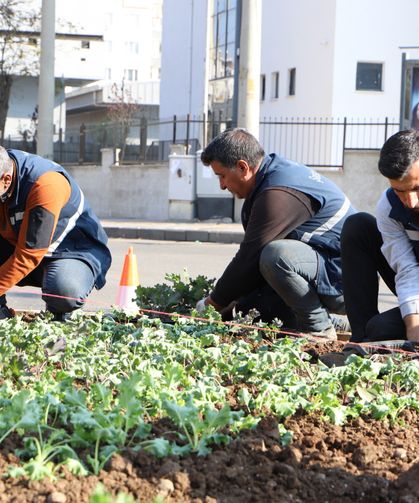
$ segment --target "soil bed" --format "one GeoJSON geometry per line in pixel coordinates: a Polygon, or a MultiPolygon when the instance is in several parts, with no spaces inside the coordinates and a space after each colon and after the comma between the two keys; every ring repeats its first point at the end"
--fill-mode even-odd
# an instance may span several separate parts
{"type": "MultiPolygon", "coordinates": [[[[206,457],[192,455],[184,458],[174,457],[160,459],[144,452],[125,451],[122,455],[115,455],[99,476],[75,477],[69,473],[54,482],[47,480],[35,482],[24,479],[4,479],[0,484],[0,502],[86,502],[100,480],[111,493],[127,492],[143,503],[159,495],[169,502],[241,503],[270,501],[275,502],[387,502],[414,503],[419,501],[419,463],[416,458],[419,448],[417,433],[419,426],[418,414],[406,410],[400,420],[404,425],[358,419],[342,427],[332,425],[313,416],[299,415],[285,421],[285,425],[294,432],[294,442],[286,448],[280,447],[276,419],[266,417],[254,431],[247,431],[225,448],[219,448],[206,457]]],[[[5,449],[1,450],[0,467],[1,472],[16,458],[5,449]]]]}
{"type": "MultiPolygon", "coordinates": [[[[284,420],[283,425],[294,434],[292,443],[286,447],[281,446],[277,419],[271,416],[263,418],[255,429],[243,431],[227,446],[217,447],[207,456],[189,455],[183,457],[173,456],[159,458],[142,450],[138,451],[127,449],[112,457],[97,476],[77,477],[66,471],[55,480],[32,481],[25,478],[0,478],[0,502],[29,503],[86,503],[100,481],[113,496],[121,492],[132,495],[137,501],[147,503],[159,496],[164,502],[207,503],[288,502],[319,502],[412,503],[419,502],[419,414],[410,408],[403,411],[394,423],[384,420],[379,421],[364,417],[349,421],[343,426],[337,426],[321,419],[319,415],[300,412],[284,420]]],[[[12,435],[2,443],[0,451],[0,474],[6,473],[9,466],[20,464],[13,451],[19,445],[20,439],[12,435]]],[[[326,344],[306,344],[302,348],[315,358],[325,352],[342,350],[340,341],[326,344]]],[[[152,435],[158,436],[178,428],[166,418],[153,423],[152,435]]],[[[235,392],[228,396],[232,410],[240,408],[234,400],[235,392]]]]}

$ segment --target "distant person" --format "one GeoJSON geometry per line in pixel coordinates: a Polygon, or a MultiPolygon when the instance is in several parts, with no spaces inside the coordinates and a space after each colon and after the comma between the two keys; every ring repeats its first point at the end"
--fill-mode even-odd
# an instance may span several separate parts
{"type": "Polygon", "coordinates": [[[245,200],[242,211],[242,222],[245,232],[239,251],[230,263],[208,297],[198,302],[197,309],[201,310],[207,305],[212,305],[226,316],[233,303],[237,303],[236,310],[246,312],[253,308],[259,309],[263,320],[269,321],[276,317],[283,321],[284,326],[330,339],[336,339],[334,320],[330,313],[344,314],[345,310],[342,287],[340,248],[340,233],[344,220],[355,211],[347,198],[335,184],[312,169],[274,154],[266,155],[255,137],[243,129],[235,128],[223,132],[212,140],[202,153],[201,158],[204,165],[209,165],[218,177],[221,189],[227,189],[236,196],[245,200]]]}
{"type": "Polygon", "coordinates": [[[68,313],[82,306],[93,287],[102,288],[105,283],[105,276],[111,264],[111,255],[107,245],[107,237],[98,219],[91,209],[78,185],[63,168],[54,162],[19,150],[7,150],[0,146],[0,319],[11,317],[12,313],[6,304],[6,294],[12,287],[29,285],[41,288],[46,306],[56,320],[64,320],[68,313]]]}
{"type": "Polygon", "coordinates": [[[381,150],[378,166],[380,172],[389,180],[390,188],[385,191],[379,200],[376,211],[376,218],[366,213],[359,213],[348,218],[343,228],[341,240],[345,302],[348,316],[352,331],[351,342],[405,339],[419,343],[419,132],[412,129],[398,132],[387,140],[381,150]],[[398,296],[398,307],[379,313],[378,308],[379,279],[377,271],[391,291],[398,296]]]}

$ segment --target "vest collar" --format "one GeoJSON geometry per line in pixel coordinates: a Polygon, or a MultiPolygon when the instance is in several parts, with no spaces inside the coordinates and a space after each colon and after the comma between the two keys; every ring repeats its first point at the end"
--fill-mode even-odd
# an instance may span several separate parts
{"type": "Polygon", "coordinates": [[[274,158],[274,155],[270,154],[272,155],[265,156],[265,157],[261,162],[258,171],[257,170],[255,184],[252,190],[246,199],[246,200],[250,200],[253,198],[254,194],[258,192],[258,190],[264,179],[274,158]]]}
{"type": "Polygon", "coordinates": [[[12,159],[14,164],[14,168],[13,181],[12,185],[8,192],[8,196],[6,200],[8,203],[9,207],[17,206],[19,197],[18,198],[19,193],[20,181],[20,171],[19,164],[17,160],[13,154],[8,149],[8,154],[12,159]]]}

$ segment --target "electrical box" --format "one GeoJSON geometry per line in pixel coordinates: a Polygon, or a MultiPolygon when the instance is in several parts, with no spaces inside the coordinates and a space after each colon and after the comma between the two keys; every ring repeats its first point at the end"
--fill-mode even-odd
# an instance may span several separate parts
{"type": "Polygon", "coordinates": [[[169,155],[169,218],[176,220],[192,220],[195,216],[196,182],[196,155],[169,155]]]}

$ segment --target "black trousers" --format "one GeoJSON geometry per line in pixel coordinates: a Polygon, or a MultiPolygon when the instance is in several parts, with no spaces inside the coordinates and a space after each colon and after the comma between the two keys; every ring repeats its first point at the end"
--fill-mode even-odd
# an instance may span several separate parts
{"type": "Polygon", "coordinates": [[[375,217],[366,213],[358,213],[351,216],[346,220],[342,230],[341,243],[344,295],[346,310],[352,332],[351,341],[356,342],[401,339],[406,339],[405,326],[398,307],[379,314],[378,306],[379,275],[395,295],[395,273],[391,268],[381,252],[382,238],[377,226],[375,217]]]}

